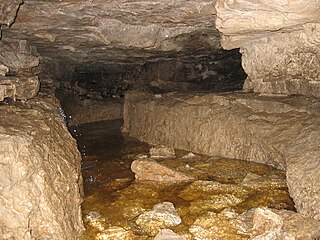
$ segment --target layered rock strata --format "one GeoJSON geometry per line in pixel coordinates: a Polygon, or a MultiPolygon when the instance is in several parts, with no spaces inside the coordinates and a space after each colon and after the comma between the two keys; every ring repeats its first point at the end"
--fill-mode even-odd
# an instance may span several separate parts
{"type": "Polygon", "coordinates": [[[22,100],[26,100],[35,97],[38,93],[40,86],[40,82],[38,78],[37,74],[40,69],[34,70],[36,68],[40,65],[40,58],[35,48],[30,46],[27,41],[23,40],[11,41],[10,42],[1,40],[0,43],[1,52],[0,53],[0,102],[7,98],[22,100]]]}
{"type": "Polygon", "coordinates": [[[129,135],[152,144],[161,144],[204,154],[245,160],[268,164],[281,169],[287,169],[288,187],[299,212],[319,220],[320,212],[317,207],[320,203],[320,186],[317,173],[320,169],[319,155],[320,131],[319,111],[320,103],[318,99],[305,97],[263,97],[253,94],[242,94],[238,93],[230,94],[180,94],[176,93],[160,95],[152,95],[135,92],[126,94],[124,112],[124,131],[129,133],[129,135]]]}
{"type": "Polygon", "coordinates": [[[48,91],[33,99],[26,102],[13,102],[0,104],[1,117],[0,122],[0,141],[1,145],[0,156],[1,171],[0,178],[0,239],[9,239],[26,240],[37,239],[72,239],[76,240],[83,229],[80,205],[82,201],[82,179],[80,171],[81,156],[77,149],[75,140],[70,135],[59,114],[59,104],[55,97],[48,91]]]}
{"type": "Polygon", "coordinates": [[[218,0],[215,5],[217,15],[216,22],[216,26],[222,34],[221,44],[226,49],[240,48],[242,55],[242,64],[245,71],[248,75],[244,88],[250,90],[267,94],[302,94],[307,95],[320,96],[320,17],[319,13],[320,9],[320,2],[311,0],[306,2],[301,0],[287,1],[244,1],[218,0]]]}

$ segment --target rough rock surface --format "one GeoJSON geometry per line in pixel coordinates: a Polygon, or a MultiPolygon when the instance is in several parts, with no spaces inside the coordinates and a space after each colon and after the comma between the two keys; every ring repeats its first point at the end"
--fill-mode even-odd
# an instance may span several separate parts
{"type": "Polygon", "coordinates": [[[307,240],[318,239],[320,236],[320,221],[316,221],[312,219],[305,218],[300,214],[295,213],[291,211],[281,210],[268,209],[264,208],[258,208],[254,211],[253,220],[253,227],[251,235],[251,239],[256,240],[274,240],[278,239],[295,240],[302,239],[307,240]]]}
{"type": "Polygon", "coordinates": [[[29,45],[27,41],[23,40],[17,41],[11,41],[9,42],[1,40],[0,43],[1,52],[0,53],[0,71],[2,76],[0,76],[0,102],[7,98],[22,100],[26,100],[35,97],[38,93],[40,86],[40,82],[36,74],[39,69],[35,72],[33,68],[38,67],[40,63],[40,59],[38,54],[34,48],[29,45]]]}
{"type": "Polygon", "coordinates": [[[74,125],[95,122],[99,121],[119,119],[123,118],[123,100],[121,99],[96,100],[82,99],[77,98],[72,95],[66,96],[60,96],[61,104],[67,116],[68,126],[72,126],[74,125]]]}
{"type": "Polygon", "coordinates": [[[320,96],[320,19],[319,13],[320,9],[320,5],[319,1],[311,1],[296,0],[290,1],[246,1],[218,0],[215,5],[217,13],[216,26],[222,34],[221,44],[226,49],[240,48],[242,55],[242,62],[244,69],[248,75],[245,85],[245,89],[268,94],[300,94],[320,96]]]}
{"type": "Polygon", "coordinates": [[[154,205],[152,210],[143,213],[137,218],[136,223],[139,227],[143,229],[143,231],[147,232],[152,236],[153,236],[157,235],[160,230],[164,228],[176,226],[180,224],[181,223],[181,219],[178,215],[175,209],[173,204],[170,202],[165,202],[154,205]]]}
{"type": "Polygon", "coordinates": [[[80,165],[81,157],[76,147],[76,143],[69,133],[58,113],[59,103],[50,92],[46,92],[25,103],[20,102],[2,103],[0,107],[1,116],[0,123],[0,140],[1,144],[0,157],[1,168],[0,181],[0,239],[9,239],[26,240],[37,239],[77,239],[83,229],[80,205],[82,201],[82,178],[80,172],[80,165]]]}
{"type": "Polygon", "coordinates": [[[154,240],[185,240],[185,238],[173,232],[172,230],[168,229],[161,229],[161,231],[155,236],[154,240]]]}
{"type": "Polygon", "coordinates": [[[150,147],[149,153],[150,151],[150,157],[153,158],[157,159],[158,158],[173,158],[176,157],[174,148],[172,148],[164,146],[155,146],[151,148],[150,147]]]}
{"type": "Polygon", "coordinates": [[[17,11],[22,3],[24,1],[22,0],[10,0],[8,1],[1,1],[0,4],[0,13],[1,11],[0,20],[0,27],[4,26],[9,27],[14,21],[16,17],[17,11]]]}
{"type": "Polygon", "coordinates": [[[220,47],[218,31],[214,27],[214,1],[210,0],[193,1],[134,1],[114,0],[107,3],[101,0],[87,1],[88,0],[74,1],[67,0],[59,1],[45,1],[25,0],[19,10],[18,15],[10,29],[3,30],[3,36],[7,38],[28,38],[38,49],[41,55],[49,59],[64,63],[86,64],[111,62],[121,63],[143,61],[149,57],[158,57],[157,52],[167,53],[172,50],[185,51],[220,47]]]}
{"type": "Polygon", "coordinates": [[[264,97],[253,94],[167,94],[159,98],[146,94],[133,92],[125,97],[124,122],[124,130],[131,136],[152,144],[162,144],[195,152],[269,164],[282,169],[287,169],[288,184],[290,193],[294,200],[298,211],[308,216],[319,219],[320,189],[320,182],[318,178],[318,172],[320,168],[319,155],[320,157],[319,145],[320,141],[319,100],[315,98],[299,96],[291,97],[264,97]]]}
{"type": "Polygon", "coordinates": [[[6,98],[10,98],[14,100],[26,100],[34,97],[38,94],[40,87],[40,82],[37,76],[32,76],[28,77],[24,76],[16,77],[4,77],[0,76],[0,101],[2,101],[6,98]]]}
{"type": "Polygon", "coordinates": [[[135,173],[135,177],[137,180],[146,181],[168,182],[187,181],[189,181],[193,179],[193,178],[182,173],[178,171],[173,170],[168,167],[165,166],[158,163],[154,160],[150,159],[139,159],[134,161],[133,160],[131,167],[132,171],[135,173]]]}

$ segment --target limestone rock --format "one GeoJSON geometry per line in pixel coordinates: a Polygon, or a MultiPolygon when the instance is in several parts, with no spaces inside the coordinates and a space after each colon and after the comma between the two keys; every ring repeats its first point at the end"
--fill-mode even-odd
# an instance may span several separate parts
{"type": "Polygon", "coordinates": [[[108,120],[121,119],[123,116],[123,100],[119,99],[97,100],[80,99],[70,95],[65,96],[61,96],[61,103],[66,113],[68,120],[68,125],[71,126],[79,124],[89,123],[94,122],[108,120]]]}
{"type": "Polygon", "coordinates": [[[298,211],[308,216],[319,219],[320,191],[319,170],[320,172],[320,151],[319,147],[320,141],[320,111],[320,101],[316,98],[299,96],[291,97],[274,97],[258,96],[254,94],[181,94],[175,93],[162,95],[160,99],[146,94],[128,93],[125,98],[124,121],[124,128],[131,136],[152,144],[162,144],[176,148],[214,156],[221,156],[229,158],[247,160],[272,165],[281,169],[287,169],[287,179],[290,194],[295,202],[298,211]],[[159,115],[163,116],[159,122],[159,115]]]}
{"type": "Polygon", "coordinates": [[[189,229],[189,230],[193,237],[193,239],[228,239],[241,240],[248,239],[248,235],[242,235],[238,234],[237,230],[238,230],[236,226],[231,222],[237,220],[238,214],[229,209],[228,209],[220,213],[208,212],[196,220],[193,225],[189,229]]]}
{"type": "Polygon", "coordinates": [[[185,240],[185,238],[173,232],[172,230],[168,229],[161,229],[159,233],[155,236],[154,240],[185,240]]]}
{"type": "Polygon", "coordinates": [[[250,90],[267,94],[302,94],[307,95],[320,96],[320,56],[320,41],[320,19],[319,14],[320,6],[319,1],[308,1],[296,0],[288,2],[283,2],[274,0],[270,1],[263,0],[258,2],[246,1],[218,0],[215,5],[217,13],[216,26],[222,34],[221,44],[225,49],[240,48],[242,55],[242,64],[245,71],[248,75],[244,88],[250,90]],[[271,12],[272,17],[269,16],[271,12]]]}
{"type": "Polygon", "coordinates": [[[245,89],[266,94],[298,94],[320,96],[320,41],[315,40],[320,38],[320,24],[305,24],[303,28],[294,32],[284,33],[266,37],[247,43],[241,47],[242,59],[242,64],[248,76],[244,86],[245,89]],[[296,49],[299,45],[299,50],[296,49]]]}
{"type": "Polygon", "coordinates": [[[77,240],[83,228],[81,213],[82,193],[81,156],[77,149],[76,141],[71,136],[58,115],[54,110],[59,108],[59,104],[52,93],[46,92],[46,98],[42,92],[38,97],[25,103],[19,102],[0,105],[1,116],[0,121],[0,140],[1,144],[0,157],[1,170],[0,179],[0,219],[1,239],[29,240],[34,239],[68,239],[77,240]]]}
{"type": "Polygon", "coordinates": [[[303,239],[307,240],[316,239],[320,237],[320,222],[309,218],[306,218],[301,215],[290,211],[282,210],[275,210],[269,209],[259,208],[255,210],[253,220],[253,227],[251,236],[253,240],[272,240],[279,239],[294,240],[303,239]]]}
{"type": "Polygon", "coordinates": [[[173,204],[170,202],[165,202],[154,205],[152,210],[141,214],[137,219],[136,222],[137,225],[152,236],[154,236],[158,233],[160,229],[179,225],[181,223],[181,219],[178,215],[175,209],[173,204]]]}
{"type": "Polygon", "coordinates": [[[38,66],[40,63],[40,59],[39,55],[37,51],[34,47],[29,45],[29,43],[25,40],[20,40],[10,41],[1,40],[0,43],[1,52],[0,53],[0,63],[8,67],[11,72],[15,73],[19,72],[19,75],[24,75],[26,72],[29,76],[32,72],[32,68],[38,66]]]}
{"type": "Polygon", "coordinates": [[[269,176],[262,176],[250,173],[248,173],[244,180],[241,182],[241,186],[245,186],[245,187],[262,189],[263,188],[286,188],[287,186],[285,177],[275,176],[277,175],[269,176]]]}
{"type": "Polygon", "coordinates": [[[7,66],[0,64],[0,75],[5,76],[5,74],[9,72],[9,68],[7,66]]]}
{"type": "Polygon", "coordinates": [[[0,4],[0,26],[4,25],[8,27],[13,23],[16,17],[18,8],[19,8],[23,1],[24,0],[11,0],[7,1],[1,1],[0,4]]]}
{"type": "Polygon", "coordinates": [[[220,47],[218,31],[214,28],[214,8],[212,0],[190,1],[186,2],[181,0],[167,2],[161,1],[128,2],[124,0],[105,2],[101,0],[89,1],[85,0],[77,1],[66,1],[40,2],[31,0],[24,3],[20,8],[15,22],[10,29],[6,29],[3,33],[6,38],[28,38],[33,42],[42,56],[44,56],[52,62],[61,61],[63,67],[64,63],[89,65],[98,62],[129,63],[143,63],[148,56],[156,58],[159,51],[165,54],[175,50],[187,51],[220,47]]]}
{"type": "Polygon", "coordinates": [[[32,76],[8,77],[4,77],[0,76],[0,101],[2,101],[6,98],[8,97],[13,99],[14,100],[25,100],[30,99],[34,97],[38,94],[40,87],[40,82],[37,76],[32,76]]]}
{"type": "Polygon", "coordinates": [[[186,175],[177,171],[171,169],[165,166],[158,163],[154,160],[148,159],[139,159],[132,162],[131,169],[135,174],[135,178],[138,180],[145,181],[169,182],[185,181],[189,181],[193,179],[193,178],[186,175]]]}
{"type": "Polygon", "coordinates": [[[151,148],[150,149],[150,157],[153,158],[157,159],[158,158],[175,158],[175,153],[174,148],[170,148],[165,146],[155,146],[151,148]]]}

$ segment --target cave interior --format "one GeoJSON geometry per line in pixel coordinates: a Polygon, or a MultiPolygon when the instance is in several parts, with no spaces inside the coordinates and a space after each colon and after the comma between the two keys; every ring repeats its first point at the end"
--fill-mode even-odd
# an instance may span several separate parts
{"type": "Polygon", "coordinates": [[[284,2],[213,0],[164,1],[88,0],[11,0],[0,2],[0,104],[2,119],[0,123],[0,138],[3,148],[0,152],[0,163],[3,167],[0,191],[0,239],[7,239],[195,239],[320,239],[320,183],[319,179],[320,161],[320,37],[320,4],[318,0],[284,2]],[[295,227],[298,221],[302,225],[299,229],[295,227]]]}

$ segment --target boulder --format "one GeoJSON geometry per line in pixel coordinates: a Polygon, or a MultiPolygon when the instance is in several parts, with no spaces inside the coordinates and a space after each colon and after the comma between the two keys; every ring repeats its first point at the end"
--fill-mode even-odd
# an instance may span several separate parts
{"type": "Polygon", "coordinates": [[[280,239],[295,240],[302,239],[307,240],[318,239],[320,236],[320,222],[312,219],[303,217],[301,214],[298,214],[291,211],[281,210],[277,210],[262,208],[258,208],[254,211],[253,222],[253,227],[251,235],[251,239],[256,240],[273,240],[280,239]]]}
{"type": "Polygon", "coordinates": [[[178,215],[175,209],[173,204],[170,202],[165,202],[154,205],[152,210],[150,211],[145,212],[138,216],[136,223],[141,229],[149,234],[149,235],[154,236],[158,234],[160,230],[164,228],[176,226],[180,224],[181,223],[181,219],[178,215]]]}
{"type": "Polygon", "coordinates": [[[193,179],[193,178],[178,171],[171,169],[168,167],[161,164],[154,160],[150,159],[140,159],[133,161],[131,165],[131,170],[135,173],[135,177],[137,180],[144,181],[170,182],[189,181],[193,179]]]}

